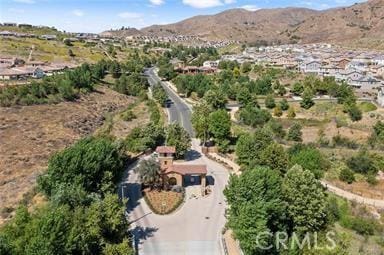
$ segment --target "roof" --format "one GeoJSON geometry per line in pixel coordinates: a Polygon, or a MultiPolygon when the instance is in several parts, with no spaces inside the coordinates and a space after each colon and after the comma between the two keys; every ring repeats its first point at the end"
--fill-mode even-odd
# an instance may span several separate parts
{"type": "Polygon", "coordinates": [[[159,153],[176,153],[176,148],[173,146],[159,146],[156,148],[156,152],[159,153]]]}
{"type": "Polygon", "coordinates": [[[166,169],[166,173],[172,173],[170,172],[178,173],[182,175],[204,174],[207,174],[207,169],[206,165],[201,165],[183,164],[173,164],[173,165],[169,167],[166,169]]]}

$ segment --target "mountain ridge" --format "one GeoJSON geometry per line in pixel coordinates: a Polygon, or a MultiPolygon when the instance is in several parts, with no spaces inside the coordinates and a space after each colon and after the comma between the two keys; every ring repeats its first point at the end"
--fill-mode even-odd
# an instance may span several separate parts
{"type": "Polygon", "coordinates": [[[353,44],[376,42],[380,47],[384,48],[384,0],[371,0],[364,2],[355,4],[350,6],[333,8],[322,10],[314,10],[306,8],[287,7],[283,8],[263,9],[252,11],[239,8],[231,9],[212,15],[200,15],[188,18],[175,23],[164,25],[153,25],[136,31],[137,35],[160,36],[185,35],[195,35],[207,40],[233,40],[245,43],[255,43],[257,42],[266,44],[281,43],[312,43],[323,42],[353,44]]]}

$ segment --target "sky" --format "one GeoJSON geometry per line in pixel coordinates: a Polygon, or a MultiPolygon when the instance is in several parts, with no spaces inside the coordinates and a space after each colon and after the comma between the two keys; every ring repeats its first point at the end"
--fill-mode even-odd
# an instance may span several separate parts
{"type": "Polygon", "coordinates": [[[263,8],[289,7],[289,6],[310,8],[319,10],[343,6],[351,5],[360,0],[300,0],[298,1],[286,0],[196,0],[0,0],[0,22],[6,22],[27,23],[35,25],[46,25],[70,32],[93,32],[98,33],[113,28],[129,27],[142,28],[154,24],[167,24],[176,22],[197,15],[214,14],[228,9],[237,8],[243,8],[252,11],[263,8]]]}

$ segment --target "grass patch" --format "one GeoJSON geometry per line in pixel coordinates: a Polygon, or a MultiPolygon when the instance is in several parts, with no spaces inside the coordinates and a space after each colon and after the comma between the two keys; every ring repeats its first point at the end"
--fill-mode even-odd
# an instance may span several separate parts
{"type": "Polygon", "coordinates": [[[362,102],[358,104],[359,109],[364,112],[369,112],[377,110],[377,106],[374,104],[370,102],[362,102]]]}

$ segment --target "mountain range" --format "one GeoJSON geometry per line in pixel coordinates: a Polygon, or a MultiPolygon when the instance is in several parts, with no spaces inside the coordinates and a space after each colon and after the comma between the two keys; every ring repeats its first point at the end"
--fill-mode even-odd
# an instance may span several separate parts
{"type": "MultiPolygon", "coordinates": [[[[353,6],[329,9],[321,11],[303,8],[288,8],[262,9],[254,11],[250,11],[243,9],[232,9],[213,15],[204,15],[192,17],[173,24],[163,25],[155,25],[138,30],[130,31],[130,35],[134,34],[164,36],[175,35],[195,35],[208,40],[234,40],[249,43],[305,43],[328,42],[341,43],[349,45],[364,46],[368,44],[371,46],[384,48],[384,0],[369,0],[369,1],[352,5],[353,6]]],[[[118,31],[105,31],[104,33],[111,33],[115,35],[119,35],[118,31]]],[[[120,35],[125,36],[124,32],[120,35]]]]}

